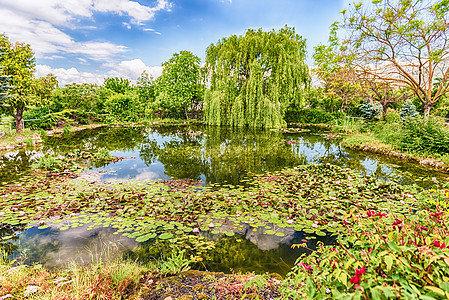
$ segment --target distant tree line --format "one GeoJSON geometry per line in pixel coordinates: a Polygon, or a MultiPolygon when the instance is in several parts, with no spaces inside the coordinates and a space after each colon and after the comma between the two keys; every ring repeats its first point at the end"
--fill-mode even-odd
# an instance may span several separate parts
{"type": "Polygon", "coordinates": [[[449,5],[447,0],[432,1],[412,0],[373,0],[371,5],[354,4],[342,12],[342,20],[331,25],[328,43],[314,48],[313,55],[315,66],[309,68],[306,64],[306,41],[289,27],[269,31],[251,30],[240,36],[234,35],[224,38],[206,48],[206,62],[202,65],[200,59],[189,51],[181,51],[162,64],[163,74],[156,79],[144,72],[134,85],[125,78],[106,78],[103,85],[73,83],[60,88],[54,75],[38,78],[34,77],[35,59],[29,45],[22,43],[11,44],[5,35],[0,35],[0,101],[1,113],[14,116],[17,131],[23,130],[23,117],[40,119],[33,125],[42,128],[61,125],[73,119],[82,124],[93,121],[114,122],[133,122],[153,118],[200,119],[211,125],[275,128],[285,127],[288,122],[325,122],[346,115],[360,116],[370,119],[379,118],[385,120],[388,108],[400,108],[407,104],[406,110],[417,109],[426,120],[431,113],[444,116],[449,115],[449,27],[448,17],[449,5]]]}

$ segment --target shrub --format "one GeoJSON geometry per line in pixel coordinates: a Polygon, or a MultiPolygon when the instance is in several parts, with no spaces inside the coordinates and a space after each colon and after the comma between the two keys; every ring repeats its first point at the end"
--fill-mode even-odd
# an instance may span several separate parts
{"type": "Polygon", "coordinates": [[[400,139],[400,146],[402,150],[412,151],[424,153],[434,153],[444,155],[449,153],[449,133],[437,119],[432,117],[426,122],[420,119],[407,119],[403,126],[403,132],[400,139]]]}
{"type": "Polygon", "coordinates": [[[379,119],[382,113],[382,105],[378,103],[373,103],[369,101],[365,101],[359,108],[360,113],[363,118],[369,120],[379,119]]]}
{"type": "Polygon", "coordinates": [[[408,100],[407,100],[402,107],[401,111],[400,112],[400,116],[402,120],[406,120],[408,118],[415,118],[420,115],[419,114],[415,106],[412,101],[408,100]]]}
{"type": "Polygon", "coordinates": [[[37,166],[38,169],[53,170],[57,170],[61,168],[62,166],[62,161],[50,155],[48,155],[40,158],[38,163],[37,166]]]}
{"type": "Polygon", "coordinates": [[[338,245],[331,247],[322,246],[308,257],[301,257],[288,275],[281,293],[294,299],[445,299],[449,292],[449,259],[447,245],[449,245],[449,215],[441,211],[418,210],[413,214],[405,216],[397,213],[381,211],[354,212],[347,215],[345,234],[340,237],[338,245]]]}
{"type": "Polygon", "coordinates": [[[100,148],[96,150],[96,151],[93,155],[96,160],[101,161],[109,161],[112,157],[110,154],[109,150],[106,148],[100,148]]]}
{"type": "Polygon", "coordinates": [[[299,123],[312,124],[323,124],[330,123],[336,119],[343,117],[344,113],[340,112],[336,112],[332,113],[316,108],[305,108],[299,109],[293,109],[288,111],[285,118],[287,122],[299,123]]]}
{"type": "Polygon", "coordinates": [[[139,101],[139,98],[137,94],[133,92],[129,92],[125,94],[114,94],[108,98],[105,104],[105,109],[107,114],[109,114],[107,119],[110,121],[116,121],[133,122],[139,120],[139,116],[145,114],[145,109],[139,101]]]}

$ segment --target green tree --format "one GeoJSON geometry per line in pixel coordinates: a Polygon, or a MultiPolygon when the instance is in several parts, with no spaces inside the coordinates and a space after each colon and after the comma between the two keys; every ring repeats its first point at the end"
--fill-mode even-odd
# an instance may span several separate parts
{"type": "Polygon", "coordinates": [[[128,91],[132,89],[131,82],[127,79],[115,77],[116,78],[105,78],[104,81],[104,87],[108,88],[116,93],[124,94],[128,91]]]}
{"type": "Polygon", "coordinates": [[[355,71],[351,66],[351,57],[346,56],[341,48],[342,46],[340,41],[337,36],[338,28],[338,23],[336,22],[331,25],[329,39],[326,45],[321,44],[314,48],[313,58],[315,63],[315,67],[313,72],[323,84],[325,90],[327,95],[330,100],[330,111],[334,112],[334,103],[338,99],[341,103],[340,110],[344,111],[351,103],[357,102],[364,93],[363,88],[358,79],[355,71]]]}
{"type": "MultiPolygon", "coordinates": [[[[84,111],[93,111],[97,108],[100,96],[99,95],[99,91],[100,87],[98,85],[94,84],[83,83],[83,84],[72,83],[65,86],[65,87],[58,89],[55,93],[54,97],[56,102],[60,103],[63,108],[68,109],[74,109],[72,110],[80,109],[84,111]]],[[[108,92],[112,94],[112,91],[108,92]]]]}
{"type": "Polygon", "coordinates": [[[163,71],[161,76],[156,81],[156,88],[158,93],[157,98],[163,107],[168,109],[178,117],[184,115],[188,120],[190,111],[198,109],[201,101],[201,91],[202,87],[200,81],[200,59],[189,51],[182,51],[178,53],[175,53],[169,61],[162,63],[163,71]]]}
{"type": "Polygon", "coordinates": [[[291,105],[300,102],[303,89],[308,86],[309,80],[308,68],[305,63],[306,47],[305,40],[296,33],[294,29],[286,26],[278,31],[265,32],[261,30],[248,30],[244,36],[233,35],[209,46],[207,50],[206,67],[206,78],[210,79],[210,90],[206,91],[205,98],[205,119],[208,124],[273,128],[280,128],[286,125],[284,118],[287,108],[291,105]]]}
{"type": "Polygon", "coordinates": [[[156,94],[155,85],[155,81],[152,76],[150,76],[145,70],[138,79],[136,85],[137,89],[137,93],[139,97],[139,102],[143,105],[145,112],[145,116],[154,111],[160,108],[155,103],[156,94]]]}
{"type": "Polygon", "coordinates": [[[4,55],[0,57],[1,75],[9,76],[12,89],[8,91],[8,97],[3,99],[4,103],[2,109],[14,117],[16,124],[17,133],[23,131],[23,113],[30,105],[40,105],[46,102],[50,101],[50,95],[57,83],[54,75],[49,75],[43,79],[35,79],[34,75],[35,65],[35,58],[29,44],[16,42],[13,46],[5,35],[0,35],[0,46],[4,51],[4,55]]]}
{"type": "MultiPolygon", "coordinates": [[[[2,66],[0,64],[0,107],[3,103],[3,100],[7,98],[8,96],[8,91],[12,88],[9,83],[10,81],[10,77],[6,75],[3,75],[1,71],[2,70],[2,66]]],[[[6,54],[6,50],[4,47],[0,47],[0,61],[6,54]]]]}
{"type": "Polygon", "coordinates": [[[372,0],[373,6],[366,7],[360,3],[351,7],[348,12],[344,11],[344,19],[341,26],[348,34],[344,41],[343,45],[348,53],[353,59],[354,68],[361,70],[376,80],[387,82],[393,85],[409,87],[424,105],[424,117],[427,119],[431,109],[449,90],[448,86],[449,76],[449,0],[432,1],[416,0],[372,0]],[[434,94],[433,84],[438,76],[441,80],[434,94]]]}

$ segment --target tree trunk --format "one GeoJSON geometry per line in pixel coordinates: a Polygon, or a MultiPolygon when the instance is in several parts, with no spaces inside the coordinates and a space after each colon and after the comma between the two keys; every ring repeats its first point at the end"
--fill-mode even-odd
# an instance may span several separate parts
{"type": "Polygon", "coordinates": [[[14,117],[16,124],[16,133],[21,133],[23,130],[24,125],[23,118],[23,109],[19,108],[17,108],[17,113],[12,116],[14,117]]]}
{"type": "Polygon", "coordinates": [[[388,106],[385,102],[385,104],[382,103],[382,109],[383,107],[382,114],[382,120],[385,121],[386,119],[387,112],[388,108],[388,106]]]}
{"type": "Polygon", "coordinates": [[[430,109],[431,111],[432,106],[431,104],[427,102],[426,104],[425,102],[424,109],[424,119],[426,123],[430,114],[430,109]]]}
{"type": "Polygon", "coordinates": [[[186,119],[190,119],[189,118],[187,110],[187,104],[188,103],[184,102],[184,108],[186,119]]]}

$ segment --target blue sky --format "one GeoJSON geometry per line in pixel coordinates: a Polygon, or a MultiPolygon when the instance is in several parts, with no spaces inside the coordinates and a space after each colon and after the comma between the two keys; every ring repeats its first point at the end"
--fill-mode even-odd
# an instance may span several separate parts
{"type": "Polygon", "coordinates": [[[309,58],[307,63],[312,64],[310,55],[317,44],[327,42],[329,25],[340,18],[339,12],[349,4],[350,0],[180,0],[4,0],[0,0],[0,32],[7,34],[10,40],[29,43],[37,57],[37,75],[42,76],[50,72],[56,75],[61,84],[76,82],[102,83],[104,77],[125,77],[135,80],[144,69],[157,77],[162,70],[160,65],[175,53],[184,50],[189,50],[204,61],[206,48],[220,39],[233,34],[244,34],[248,28],[278,29],[286,25],[296,28],[297,32],[307,40],[309,58]]]}

